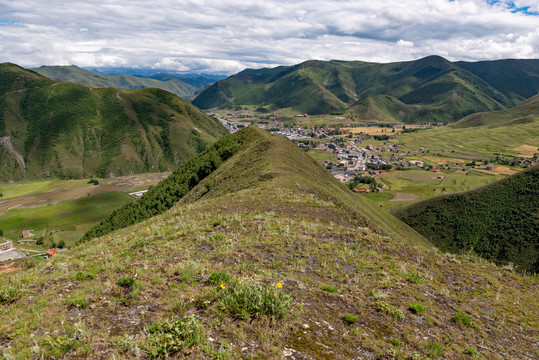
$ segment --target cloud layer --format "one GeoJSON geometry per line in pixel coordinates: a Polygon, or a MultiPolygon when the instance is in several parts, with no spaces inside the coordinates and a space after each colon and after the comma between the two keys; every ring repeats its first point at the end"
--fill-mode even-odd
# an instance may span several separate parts
{"type": "Polygon", "coordinates": [[[156,0],[152,1],[132,0],[119,3],[115,0],[74,1],[70,0],[0,0],[0,62],[8,61],[27,66],[75,64],[84,67],[149,67],[182,71],[224,72],[233,73],[248,67],[259,67],[298,63],[310,59],[334,59],[385,62],[414,59],[433,54],[441,55],[451,60],[479,60],[509,58],[539,58],[539,0],[498,1],[494,0],[402,0],[308,0],[249,0],[156,0]]]}

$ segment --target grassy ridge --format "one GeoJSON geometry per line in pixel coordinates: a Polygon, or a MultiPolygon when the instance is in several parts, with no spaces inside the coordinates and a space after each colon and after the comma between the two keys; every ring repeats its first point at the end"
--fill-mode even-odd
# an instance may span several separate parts
{"type": "MultiPolygon", "coordinates": [[[[134,203],[127,204],[114,212],[98,224],[93,227],[80,239],[84,241],[142,221],[168,210],[203,179],[216,169],[239,149],[243,140],[241,135],[224,137],[203,153],[185,161],[167,178],[151,188],[143,197],[134,203]]],[[[210,189],[209,185],[206,190],[210,189]]]]}
{"type": "Polygon", "coordinates": [[[508,178],[482,188],[463,193],[439,197],[414,204],[395,210],[393,214],[422,234],[443,251],[458,252],[472,250],[477,254],[499,264],[514,263],[518,269],[539,272],[539,251],[538,244],[539,232],[537,214],[539,207],[539,166],[535,166],[508,178]]]}
{"type": "Polygon", "coordinates": [[[43,174],[74,178],[96,176],[101,177],[153,171],[164,171],[176,167],[179,162],[202,151],[206,145],[214,142],[227,131],[217,120],[206,115],[194,106],[172,94],[159,89],[149,89],[122,91],[113,88],[91,89],[69,83],[57,83],[40,75],[11,64],[0,64],[0,108],[1,132],[8,138],[0,149],[0,154],[5,160],[0,166],[0,179],[5,181],[29,178],[43,174]]]}
{"type": "Polygon", "coordinates": [[[260,130],[248,128],[241,132],[246,138],[238,152],[197,185],[172,208],[145,221],[89,241],[45,262],[25,262],[24,270],[4,275],[0,287],[0,354],[12,359],[41,358],[112,358],[280,359],[290,357],[309,359],[394,358],[408,359],[465,358],[503,359],[532,357],[536,354],[537,280],[489,264],[469,262],[465,257],[421,249],[387,233],[374,222],[366,221],[371,210],[284,137],[272,136],[260,130]]]}

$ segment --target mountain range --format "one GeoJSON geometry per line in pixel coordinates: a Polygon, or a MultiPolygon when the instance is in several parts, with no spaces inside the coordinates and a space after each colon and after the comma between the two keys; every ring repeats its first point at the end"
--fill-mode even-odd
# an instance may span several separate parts
{"type": "Polygon", "coordinates": [[[253,106],[267,112],[281,109],[310,114],[323,114],[327,113],[344,114],[355,120],[414,123],[436,122],[451,123],[475,112],[499,110],[509,108],[536,94],[539,88],[539,60],[505,60],[474,63],[458,62],[453,63],[439,56],[430,56],[419,60],[384,64],[355,61],[309,61],[296,65],[254,70],[248,69],[226,79],[217,82],[203,91],[192,102],[201,108],[239,109],[243,106],[253,106]]]}
{"type": "Polygon", "coordinates": [[[0,65],[0,156],[3,160],[0,166],[0,179],[4,181],[32,178],[41,175],[64,177],[110,176],[144,172],[172,170],[183,160],[197,153],[226,133],[226,129],[215,119],[210,117],[188,102],[170,93],[160,89],[121,90],[114,88],[90,88],[70,83],[54,81],[34,72],[9,63],[0,65]]]}
{"type": "Polygon", "coordinates": [[[128,74],[116,75],[110,75],[91,71],[80,68],[76,66],[41,66],[32,70],[48,78],[59,81],[66,82],[70,82],[90,88],[98,88],[113,87],[124,90],[130,90],[146,88],[158,88],[172,93],[183,98],[188,98],[195,94],[199,86],[195,86],[186,82],[175,76],[164,74],[160,74],[153,78],[140,77],[128,74]]]}

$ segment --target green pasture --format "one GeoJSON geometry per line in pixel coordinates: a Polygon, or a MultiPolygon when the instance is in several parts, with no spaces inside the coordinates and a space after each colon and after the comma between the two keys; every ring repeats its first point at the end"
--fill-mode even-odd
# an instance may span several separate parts
{"type": "MultiPolygon", "coordinates": [[[[52,205],[33,208],[19,209],[13,209],[8,211],[0,217],[0,227],[4,232],[5,237],[11,239],[19,239],[22,230],[33,229],[36,238],[42,235],[44,228],[46,237],[53,231],[57,231],[52,235],[55,242],[57,242],[63,239],[68,247],[79,239],[87,229],[107,216],[114,210],[131,201],[127,196],[118,192],[111,192],[62,202],[52,205]]],[[[35,245],[28,246],[24,245],[20,248],[37,249],[43,249],[35,245]]]]}
{"type": "Polygon", "coordinates": [[[64,180],[55,179],[53,180],[43,180],[24,182],[20,182],[12,184],[4,183],[0,183],[0,191],[3,195],[0,200],[29,195],[62,190],[67,190],[90,186],[88,183],[88,179],[64,180]]]}
{"type": "Polygon", "coordinates": [[[493,158],[498,154],[509,156],[519,156],[519,152],[514,149],[522,145],[526,145],[539,147],[539,129],[536,122],[515,126],[503,126],[491,128],[487,127],[461,128],[457,128],[450,126],[429,129],[413,133],[400,134],[396,137],[401,144],[401,148],[408,150],[416,150],[422,147],[430,150],[428,155],[435,155],[439,154],[445,157],[454,158],[458,158],[464,155],[463,159],[478,158],[493,158]]]}

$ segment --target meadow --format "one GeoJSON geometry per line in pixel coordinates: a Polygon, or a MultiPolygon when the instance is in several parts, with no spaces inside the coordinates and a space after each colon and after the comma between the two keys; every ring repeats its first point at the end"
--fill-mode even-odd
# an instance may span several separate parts
{"type": "MultiPolygon", "coordinates": [[[[33,229],[36,238],[44,235],[45,239],[44,247],[49,246],[52,239],[57,243],[62,240],[69,246],[75,243],[91,226],[100,221],[121,206],[132,201],[127,195],[117,192],[110,192],[57,203],[53,205],[30,208],[10,210],[0,217],[0,227],[4,232],[4,236],[9,239],[20,239],[21,230],[33,229]]],[[[23,242],[18,248],[22,250],[44,250],[43,246],[35,245],[35,242],[23,242]]]]}

